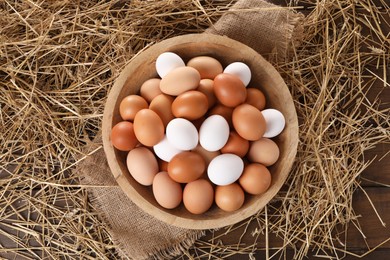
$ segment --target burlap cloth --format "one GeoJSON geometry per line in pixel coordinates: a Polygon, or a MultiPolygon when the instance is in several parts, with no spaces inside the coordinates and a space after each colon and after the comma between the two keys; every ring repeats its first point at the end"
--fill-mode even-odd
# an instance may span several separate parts
{"type": "MultiPolygon", "coordinates": [[[[87,145],[86,150],[91,151],[99,149],[80,163],[76,170],[81,177],[81,184],[95,186],[88,189],[91,202],[101,215],[103,221],[107,224],[110,235],[119,248],[119,254],[126,258],[139,259],[154,257],[168,257],[178,255],[192,245],[196,239],[204,235],[205,231],[183,229],[166,224],[145,213],[134,204],[122,191],[118,186],[109,169],[99,135],[93,143],[87,145]]],[[[302,15],[288,9],[279,7],[261,0],[240,0],[213,25],[205,33],[214,33],[227,36],[251,47],[261,54],[266,57],[277,54],[278,58],[286,57],[288,50],[295,40],[302,15]]]]}

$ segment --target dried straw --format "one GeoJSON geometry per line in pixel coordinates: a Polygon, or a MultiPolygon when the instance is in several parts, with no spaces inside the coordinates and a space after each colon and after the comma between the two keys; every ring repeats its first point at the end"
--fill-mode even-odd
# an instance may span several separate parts
{"type": "MultiPolygon", "coordinates": [[[[79,185],[77,173],[71,172],[75,165],[86,156],[82,151],[83,146],[92,140],[100,128],[105,99],[114,79],[134,55],[149,45],[175,35],[202,31],[229,9],[232,1],[122,1],[18,1],[4,0],[0,5],[0,184],[0,255],[8,258],[27,259],[45,258],[88,259],[118,259],[117,254],[105,226],[88,200],[85,186],[79,185]]],[[[377,7],[372,0],[330,0],[314,1],[291,1],[290,6],[299,9],[303,4],[310,12],[304,25],[306,34],[302,45],[293,53],[289,62],[274,64],[284,77],[291,90],[300,119],[300,142],[298,156],[288,182],[288,188],[281,192],[266,209],[243,223],[214,232],[210,240],[199,240],[183,258],[194,257],[223,258],[236,254],[245,254],[252,258],[255,249],[262,249],[259,240],[275,234],[284,241],[280,253],[288,247],[295,248],[295,257],[302,259],[312,247],[320,254],[330,254],[339,258],[348,250],[342,235],[350,222],[359,225],[351,204],[353,192],[359,188],[359,175],[369,164],[364,158],[364,152],[379,143],[390,141],[389,107],[381,105],[379,100],[368,100],[365,95],[376,80],[382,82],[384,87],[390,87],[387,81],[390,47],[388,31],[389,21],[384,19],[390,9],[385,0],[378,0],[382,8],[377,7]],[[234,245],[222,245],[223,237],[241,227],[253,237],[253,244],[243,244],[239,236],[234,245]],[[257,228],[252,230],[247,228],[252,223],[257,223],[257,228]]]]}

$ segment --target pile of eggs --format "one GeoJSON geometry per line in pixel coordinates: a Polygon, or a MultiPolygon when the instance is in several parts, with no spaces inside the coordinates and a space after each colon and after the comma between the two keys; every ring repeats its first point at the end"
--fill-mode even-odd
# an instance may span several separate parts
{"type": "Polygon", "coordinates": [[[244,203],[246,194],[257,195],[266,192],[271,184],[271,174],[267,167],[272,165],[279,159],[279,148],[272,138],[280,134],[285,126],[285,118],[278,110],[266,107],[266,100],[264,95],[258,88],[248,87],[251,80],[251,69],[243,62],[233,62],[224,68],[217,59],[207,56],[198,56],[191,59],[186,64],[180,56],[171,52],[166,52],[159,55],[156,61],[156,70],[160,78],[151,78],[144,82],[140,88],[139,96],[135,94],[124,97],[120,102],[119,109],[122,121],[113,126],[110,137],[112,145],[118,150],[128,152],[126,162],[130,174],[141,185],[150,186],[157,203],[167,209],[177,208],[182,202],[187,210],[194,214],[203,214],[215,203],[220,209],[230,212],[241,208],[244,203]]]}

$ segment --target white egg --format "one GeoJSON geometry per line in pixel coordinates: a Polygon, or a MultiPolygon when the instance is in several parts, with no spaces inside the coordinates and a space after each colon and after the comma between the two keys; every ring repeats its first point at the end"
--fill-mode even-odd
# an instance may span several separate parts
{"type": "Polygon", "coordinates": [[[280,134],[283,130],[285,126],[285,119],[282,113],[279,111],[275,109],[266,109],[261,111],[262,114],[266,122],[266,130],[263,136],[264,137],[268,138],[272,138],[280,134]]]}
{"type": "Polygon", "coordinates": [[[179,149],[178,149],[170,143],[167,137],[165,135],[164,139],[154,146],[153,145],[153,149],[156,155],[162,160],[168,162],[177,154],[183,151],[179,149]]]}
{"type": "Polygon", "coordinates": [[[247,87],[251,79],[251,73],[250,69],[245,63],[239,62],[233,62],[226,67],[223,72],[228,74],[232,74],[238,76],[244,84],[247,87]]]}
{"type": "Polygon", "coordinates": [[[211,182],[217,185],[228,185],[234,182],[239,179],[242,173],[244,168],[244,164],[242,158],[234,154],[221,154],[213,159],[210,163],[207,170],[208,176],[211,182]]]}
{"type": "Polygon", "coordinates": [[[172,145],[178,149],[183,150],[190,150],[196,147],[198,143],[198,132],[196,128],[190,121],[183,118],[175,118],[169,122],[166,128],[166,136],[168,140],[172,145]]]}
{"type": "Polygon", "coordinates": [[[176,68],[185,66],[184,62],[180,56],[174,53],[170,52],[164,52],[157,57],[156,62],[156,70],[159,76],[162,78],[166,75],[171,71],[176,68]]]}
{"type": "Polygon", "coordinates": [[[213,115],[205,119],[200,128],[199,133],[199,137],[200,145],[206,150],[211,152],[216,151],[222,148],[226,144],[229,137],[229,127],[228,123],[225,118],[219,115],[213,115]]]}

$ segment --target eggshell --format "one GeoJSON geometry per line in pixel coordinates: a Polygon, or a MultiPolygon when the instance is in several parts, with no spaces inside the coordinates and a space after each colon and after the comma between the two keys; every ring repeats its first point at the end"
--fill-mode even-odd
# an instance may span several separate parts
{"type": "Polygon", "coordinates": [[[167,74],[176,68],[185,66],[184,62],[180,56],[174,53],[170,52],[165,52],[161,54],[160,54],[156,60],[156,70],[158,74],[161,78],[165,77],[167,74]]]}
{"type": "Polygon", "coordinates": [[[179,149],[178,149],[169,142],[167,137],[165,136],[159,143],[153,146],[153,149],[155,153],[160,159],[165,161],[168,162],[177,154],[183,151],[179,149]]]}
{"type": "Polygon", "coordinates": [[[140,96],[138,95],[129,95],[122,99],[122,100],[119,107],[120,114],[123,120],[127,120],[131,121],[134,120],[136,113],[142,109],[148,108],[148,104],[146,100],[140,96]]]}
{"type": "Polygon", "coordinates": [[[190,212],[194,214],[201,214],[207,211],[212,205],[214,201],[214,190],[210,182],[204,179],[199,179],[194,181],[187,184],[184,189],[183,194],[183,202],[186,209],[190,212]]]}
{"type": "Polygon", "coordinates": [[[208,108],[208,101],[206,95],[199,91],[191,90],[192,91],[187,91],[181,94],[175,98],[172,104],[172,108],[171,109],[174,116],[184,118],[190,120],[194,120],[198,119],[203,116],[207,112],[208,108]]]}
{"type": "Polygon", "coordinates": [[[271,184],[271,175],[268,169],[264,165],[257,163],[251,163],[244,167],[244,171],[239,179],[239,182],[244,191],[250,194],[256,195],[261,194],[267,191],[271,184]]]}
{"type": "Polygon", "coordinates": [[[256,108],[248,104],[243,104],[238,106],[233,110],[232,119],[233,124],[234,128],[239,135],[245,139],[252,141],[258,140],[264,135],[266,128],[266,123],[264,118],[261,112],[256,108]]]}
{"type": "Polygon", "coordinates": [[[231,128],[233,127],[232,120],[232,115],[234,108],[230,107],[227,107],[221,104],[216,104],[209,112],[209,116],[214,115],[219,115],[223,116],[228,123],[231,128]]]}
{"type": "Polygon", "coordinates": [[[206,56],[197,56],[199,57],[195,57],[188,61],[187,66],[192,67],[198,70],[202,79],[214,79],[216,75],[217,75],[223,72],[223,68],[220,62],[216,59],[212,57],[206,56]]]}
{"type": "Polygon", "coordinates": [[[196,147],[198,143],[198,132],[196,128],[189,120],[181,118],[175,118],[169,122],[166,128],[166,134],[167,138],[172,145],[178,149],[183,150],[190,150],[196,147]]]}
{"type": "Polygon", "coordinates": [[[201,79],[198,88],[196,89],[206,95],[208,101],[208,105],[210,109],[215,104],[217,100],[214,93],[214,86],[213,88],[214,81],[210,79],[201,79]]]}
{"type": "Polygon", "coordinates": [[[245,196],[244,192],[240,186],[236,183],[233,183],[225,186],[217,186],[215,190],[215,201],[218,207],[223,210],[229,212],[231,212],[237,210],[243,206],[245,200],[245,196]]]}
{"type": "Polygon", "coordinates": [[[135,135],[139,141],[141,143],[146,146],[153,146],[160,142],[164,137],[164,126],[162,121],[156,112],[150,109],[141,109],[136,115],[134,119],[134,129],[135,135]]]}
{"type": "Polygon", "coordinates": [[[175,181],[181,183],[188,183],[200,178],[205,171],[206,167],[205,161],[202,156],[195,152],[188,151],[184,151],[174,156],[171,160],[168,165],[168,173],[171,178],[175,181]]]}
{"type": "Polygon", "coordinates": [[[159,205],[165,208],[170,209],[176,208],[180,204],[182,200],[182,189],[180,184],[172,180],[166,172],[160,172],[154,177],[152,189],[154,196],[159,205]]]}
{"type": "Polygon", "coordinates": [[[227,142],[224,147],[221,148],[221,152],[224,153],[230,153],[238,155],[240,157],[244,157],[248,151],[249,147],[249,141],[243,138],[234,131],[231,131],[227,142]]]}
{"type": "Polygon", "coordinates": [[[229,107],[235,107],[244,102],[246,98],[246,90],[245,86],[240,79],[236,76],[231,74],[221,73],[214,78],[214,93],[218,101],[222,104],[229,107]]]}
{"type": "Polygon", "coordinates": [[[266,104],[266,100],[264,94],[259,89],[255,88],[247,88],[247,97],[245,103],[249,104],[255,107],[260,110],[262,110],[265,108],[266,104]]]}
{"type": "Polygon", "coordinates": [[[171,70],[167,75],[163,77],[160,83],[160,88],[163,93],[170,95],[177,96],[186,91],[193,90],[197,88],[200,82],[200,76],[199,72],[195,69],[191,67],[181,67],[171,70]]]}
{"type": "Polygon", "coordinates": [[[127,121],[122,121],[117,124],[112,128],[111,133],[111,142],[114,147],[119,150],[124,151],[129,151],[135,147],[138,143],[138,141],[136,137],[134,132],[134,128],[132,123],[127,121]]]}
{"type": "Polygon", "coordinates": [[[250,161],[260,163],[266,166],[270,166],[272,165],[278,160],[280,152],[278,147],[276,143],[270,139],[266,138],[262,138],[252,143],[251,142],[250,147],[247,156],[250,161]]]}
{"type": "Polygon", "coordinates": [[[240,62],[234,62],[230,64],[224,69],[223,73],[232,74],[238,76],[245,86],[249,86],[248,85],[251,79],[251,71],[249,67],[244,63],[240,62]]]}
{"type": "Polygon", "coordinates": [[[171,96],[165,94],[161,94],[157,96],[150,102],[149,109],[150,109],[157,113],[157,114],[161,119],[163,123],[164,127],[166,127],[169,122],[174,118],[171,108],[174,98],[171,96]]]}
{"type": "Polygon", "coordinates": [[[155,176],[159,172],[158,164],[157,160],[154,155],[150,150],[145,147],[136,147],[129,152],[127,156],[127,167],[132,177],[139,183],[143,185],[148,186],[152,184],[155,176]]]}
{"type": "Polygon", "coordinates": [[[141,85],[140,90],[140,95],[149,103],[157,96],[162,93],[160,89],[160,85],[161,79],[157,78],[152,78],[147,80],[141,85]]]}
{"type": "Polygon", "coordinates": [[[222,116],[218,115],[212,115],[206,119],[203,123],[200,128],[199,135],[199,141],[201,146],[208,151],[216,151],[222,148],[226,143],[229,137],[229,126],[226,120],[222,116]]]}
{"type": "Polygon", "coordinates": [[[236,181],[241,176],[244,166],[243,160],[238,156],[234,154],[221,154],[213,159],[208,166],[207,172],[209,178],[211,182],[217,185],[228,185],[236,181]]]}
{"type": "Polygon", "coordinates": [[[282,113],[279,111],[275,109],[266,109],[262,111],[262,114],[266,122],[266,130],[263,136],[264,137],[268,138],[272,138],[280,134],[283,130],[285,126],[285,119],[282,113]]]}

